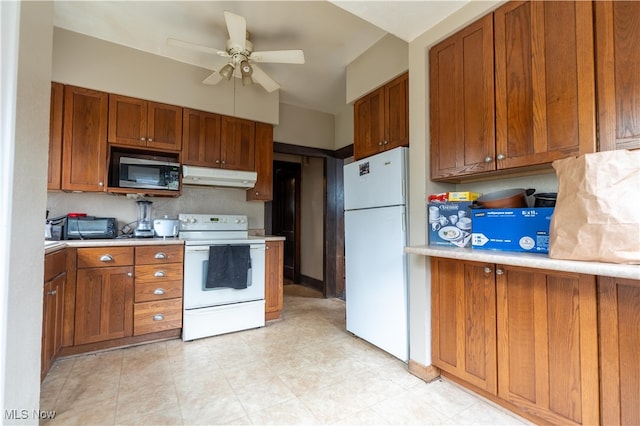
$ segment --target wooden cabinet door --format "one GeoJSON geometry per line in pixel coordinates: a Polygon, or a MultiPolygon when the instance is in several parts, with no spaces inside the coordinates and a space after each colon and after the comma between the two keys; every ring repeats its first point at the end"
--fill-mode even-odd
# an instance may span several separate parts
{"type": "Polygon", "coordinates": [[[221,150],[220,129],[220,123],[221,119],[220,115],[185,108],[183,111],[183,135],[182,158],[183,164],[196,166],[209,167],[220,167],[220,154],[221,150]]]}
{"type": "Polygon", "coordinates": [[[133,328],[133,266],[115,267],[79,269],[77,273],[75,323],[75,345],[80,345],[131,336],[133,328]]]}
{"type": "Polygon", "coordinates": [[[247,201],[259,200],[262,201],[271,201],[273,197],[273,125],[261,123],[255,123],[255,169],[257,173],[257,180],[256,185],[252,188],[247,190],[247,201]]]}
{"type": "Polygon", "coordinates": [[[226,169],[251,171],[255,171],[255,122],[237,118],[223,116],[221,120],[221,138],[222,142],[221,155],[221,167],[226,169]]]}
{"type": "Polygon", "coordinates": [[[381,151],[385,135],[384,111],[385,105],[385,89],[382,87],[373,92],[356,101],[354,105],[354,159],[358,160],[375,154],[381,151]]]}
{"type": "Polygon", "coordinates": [[[53,279],[45,283],[44,287],[43,304],[43,318],[42,341],[42,346],[41,381],[45,377],[62,346],[64,295],[65,284],[67,275],[66,272],[58,275],[53,279]]]}
{"type": "Polygon", "coordinates": [[[431,178],[435,180],[468,175],[495,170],[495,124],[493,15],[489,14],[430,49],[429,77],[430,81],[430,126],[431,178]]]}
{"type": "Polygon", "coordinates": [[[50,124],[49,147],[48,172],[48,182],[47,189],[52,190],[61,189],[62,171],[62,160],[63,116],[64,94],[64,85],[53,81],[51,85],[50,124]]]}
{"type": "Polygon", "coordinates": [[[62,190],[92,191],[104,191],[106,178],[107,120],[108,94],[103,92],[71,86],[65,86],[63,137],[62,190]]]}
{"type": "Polygon", "coordinates": [[[496,303],[495,282],[492,265],[474,262],[464,262],[452,259],[432,258],[431,263],[432,309],[432,349],[433,365],[495,395],[497,391],[496,333],[496,303]]]}
{"type": "Polygon", "coordinates": [[[640,281],[607,277],[598,277],[598,296],[600,352],[600,389],[602,414],[601,419],[603,425],[640,425],[640,392],[638,387],[640,382],[640,357],[639,353],[640,343],[640,281]]]}
{"type": "Polygon", "coordinates": [[[147,147],[165,150],[180,151],[182,146],[182,107],[158,103],[149,101],[147,104],[148,117],[147,122],[147,147]]]}
{"type": "Polygon", "coordinates": [[[496,139],[497,168],[502,169],[548,163],[558,159],[595,151],[595,92],[592,3],[583,1],[566,1],[552,2],[532,1],[528,2],[509,2],[494,12],[495,24],[496,139]]]}
{"type": "Polygon", "coordinates": [[[599,150],[628,149],[640,149],[640,76],[639,71],[640,65],[640,2],[634,1],[594,1],[595,15],[596,55],[598,99],[599,150]]]}
{"type": "Polygon", "coordinates": [[[401,146],[408,146],[409,142],[409,128],[408,121],[409,117],[408,106],[408,72],[385,85],[385,111],[384,115],[385,131],[385,136],[382,147],[386,150],[395,148],[401,146]]]}
{"type": "Polygon", "coordinates": [[[283,241],[267,241],[265,249],[265,301],[265,319],[268,320],[279,318],[283,305],[283,278],[284,246],[283,241]]]}
{"type": "Polygon", "coordinates": [[[557,272],[498,265],[496,269],[497,297],[498,375],[498,395],[527,412],[553,424],[577,424],[594,425],[599,423],[598,358],[595,276],[557,272]]]}
{"type": "Polygon", "coordinates": [[[148,116],[147,107],[147,101],[135,98],[112,94],[109,94],[109,134],[108,141],[112,143],[132,146],[137,147],[145,147],[147,144],[147,120],[148,116]]]}

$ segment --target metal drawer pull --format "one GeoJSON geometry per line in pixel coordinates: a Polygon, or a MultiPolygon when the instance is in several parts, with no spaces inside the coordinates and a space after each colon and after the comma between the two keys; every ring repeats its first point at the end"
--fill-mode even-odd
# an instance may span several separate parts
{"type": "Polygon", "coordinates": [[[160,321],[164,320],[164,315],[162,314],[157,314],[153,316],[153,321],[160,321]]]}
{"type": "Polygon", "coordinates": [[[167,257],[165,253],[163,252],[159,252],[154,255],[155,259],[166,259],[167,257]]]}
{"type": "Polygon", "coordinates": [[[156,271],[154,274],[155,277],[165,277],[165,275],[166,275],[164,271],[156,271]]]}
{"type": "Polygon", "coordinates": [[[489,267],[485,267],[484,270],[485,273],[491,273],[492,271],[493,270],[489,267]]]}
{"type": "Polygon", "coordinates": [[[109,262],[113,261],[113,257],[111,255],[107,254],[100,257],[100,261],[105,262],[109,262]]]}
{"type": "Polygon", "coordinates": [[[496,268],[496,274],[498,275],[502,275],[504,274],[504,270],[498,268],[497,270],[496,268]]]}
{"type": "Polygon", "coordinates": [[[57,294],[57,290],[51,290],[47,292],[47,295],[55,295],[57,294]]]}
{"type": "Polygon", "coordinates": [[[158,289],[154,290],[154,295],[164,295],[165,293],[164,289],[160,288],[156,288],[158,289]]]}

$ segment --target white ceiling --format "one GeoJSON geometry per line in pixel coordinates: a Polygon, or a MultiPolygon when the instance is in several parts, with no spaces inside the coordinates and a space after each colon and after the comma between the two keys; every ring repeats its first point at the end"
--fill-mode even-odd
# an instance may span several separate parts
{"type": "MultiPolygon", "coordinates": [[[[55,0],[54,26],[212,70],[218,70],[225,62],[224,58],[167,45],[166,38],[175,38],[218,49],[224,50],[228,35],[223,13],[226,10],[246,17],[248,31],[255,50],[303,49],[306,61],[304,65],[282,64],[260,64],[261,68],[281,85],[280,102],[334,114],[345,104],[346,88],[346,66],[389,32],[408,42],[462,6],[469,0],[443,1],[239,1],[75,1],[55,0]]],[[[219,84],[229,83],[223,80],[219,84]]]]}

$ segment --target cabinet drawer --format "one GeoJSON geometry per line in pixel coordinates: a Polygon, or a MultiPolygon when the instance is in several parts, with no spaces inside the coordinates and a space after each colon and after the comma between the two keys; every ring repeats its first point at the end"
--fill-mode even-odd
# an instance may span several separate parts
{"type": "Polygon", "coordinates": [[[183,245],[168,245],[166,246],[142,246],[136,247],[135,252],[136,259],[135,260],[137,265],[146,264],[151,264],[174,263],[183,261],[183,245]]]}
{"type": "Polygon", "coordinates": [[[52,279],[56,276],[66,271],[66,262],[67,256],[66,251],[67,250],[64,249],[45,255],[44,276],[44,282],[48,281],[52,279]]]}
{"type": "Polygon", "coordinates": [[[174,263],[176,264],[152,265],[143,265],[135,267],[135,276],[136,282],[155,282],[178,281],[182,281],[183,273],[183,263],[174,263]]]}
{"type": "Polygon", "coordinates": [[[136,281],[135,286],[135,303],[176,298],[182,298],[183,289],[182,280],[177,281],[149,282],[140,282],[136,281]]]}
{"type": "Polygon", "coordinates": [[[133,247],[101,247],[97,248],[77,248],[77,268],[83,268],[122,266],[133,265],[133,258],[134,251],[133,247]]]}
{"type": "Polygon", "coordinates": [[[140,303],[134,304],[134,335],[138,335],[179,328],[182,328],[182,298],[166,300],[140,303]]]}

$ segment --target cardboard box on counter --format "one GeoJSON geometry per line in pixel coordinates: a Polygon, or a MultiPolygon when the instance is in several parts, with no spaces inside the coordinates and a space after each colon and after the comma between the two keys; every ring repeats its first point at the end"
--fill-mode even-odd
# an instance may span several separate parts
{"type": "Polygon", "coordinates": [[[554,208],[550,207],[543,208],[477,209],[472,210],[473,231],[472,238],[472,245],[473,249],[508,251],[544,253],[548,253],[550,221],[554,208]]]}
{"type": "Polygon", "coordinates": [[[429,245],[444,246],[471,247],[471,235],[472,229],[471,210],[469,207],[473,202],[433,202],[428,204],[428,235],[429,245]]]}

